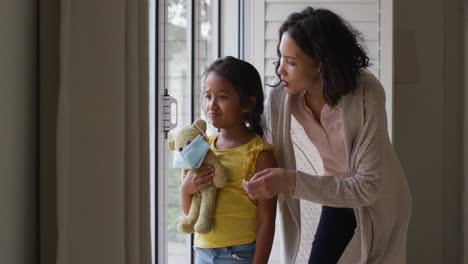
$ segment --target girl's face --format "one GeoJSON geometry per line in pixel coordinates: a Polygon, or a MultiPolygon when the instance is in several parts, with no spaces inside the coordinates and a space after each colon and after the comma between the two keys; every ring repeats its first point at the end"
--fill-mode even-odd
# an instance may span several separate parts
{"type": "Polygon", "coordinates": [[[292,95],[300,92],[306,89],[309,89],[316,86],[321,83],[320,76],[320,68],[318,63],[310,56],[304,53],[304,51],[300,48],[292,37],[286,32],[284,32],[281,38],[279,49],[281,55],[280,60],[280,65],[277,72],[280,76],[285,92],[292,95]]]}
{"type": "Polygon", "coordinates": [[[245,110],[240,103],[240,98],[232,84],[228,81],[214,72],[210,72],[206,79],[205,102],[205,108],[208,118],[212,123],[214,127],[222,129],[225,128],[231,128],[239,126],[246,126],[243,117],[243,113],[245,110]]]}

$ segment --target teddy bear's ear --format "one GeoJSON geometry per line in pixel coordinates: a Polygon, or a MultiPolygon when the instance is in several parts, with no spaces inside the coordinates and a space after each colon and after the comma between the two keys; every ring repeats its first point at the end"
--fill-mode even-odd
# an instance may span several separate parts
{"type": "Polygon", "coordinates": [[[193,125],[197,127],[203,131],[204,133],[206,130],[206,126],[207,128],[206,121],[202,119],[198,119],[194,121],[193,125]]]}
{"type": "Polygon", "coordinates": [[[175,141],[171,139],[171,140],[168,141],[168,144],[169,150],[173,151],[175,147],[175,141]]]}

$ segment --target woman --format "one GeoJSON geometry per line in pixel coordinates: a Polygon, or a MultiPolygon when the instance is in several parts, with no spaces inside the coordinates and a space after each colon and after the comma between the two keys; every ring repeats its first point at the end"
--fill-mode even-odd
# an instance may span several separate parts
{"type": "Polygon", "coordinates": [[[337,15],[328,10],[308,7],[301,12],[291,14],[279,29],[278,62],[276,67],[277,75],[281,81],[278,88],[274,88],[270,93],[266,103],[265,120],[271,141],[278,146],[279,168],[262,170],[248,182],[243,182],[243,187],[253,199],[267,199],[279,194],[278,199],[281,217],[281,227],[284,263],[294,263],[298,252],[301,234],[300,199],[323,204],[321,218],[316,232],[309,263],[373,263],[385,264],[406,263],[406,239],[411,207],[411,197],[403,170],[388,136],[385,106],[385,93],[379,81],[366,70],[369,58],[358,42],[359,34],[337,15]],[[291,115],[295,117],[319,152],[323,160],[325,175],[313,175],[296,170],[295,157],[290,133],[291,115]]]}

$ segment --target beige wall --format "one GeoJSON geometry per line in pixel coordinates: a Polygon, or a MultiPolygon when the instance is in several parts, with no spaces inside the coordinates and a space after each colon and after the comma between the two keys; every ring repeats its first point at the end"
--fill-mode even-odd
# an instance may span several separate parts
{"type": "Polygon", "coordinates": [[[37,213],[36,208],[37,198],[36,185],[37,181],[36,166],[36,101],[35,96],[37,92],[36,73],[36,1],[30,0],[1,0],[0,5],[0,154],[0,263],[17,264],[36,263],[36,237],[37,213]]]}
{"type": "Polygon", "coordinates": [[[394,118],[394,142],[407,174],[413,197],[413,214],[408,241],[408,263],[461,263],[461,217],[462,207],[461,203],[462,155],[462,118],[463,66],[462,62],[463,54],[461,18],[462,0],[414,0],[410,1],[394,0],[394,41],[395,45],[394,118]]]}

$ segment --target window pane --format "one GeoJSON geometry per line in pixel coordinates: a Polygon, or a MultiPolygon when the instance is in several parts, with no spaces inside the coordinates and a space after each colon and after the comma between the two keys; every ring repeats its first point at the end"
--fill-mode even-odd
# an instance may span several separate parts
{"type": "MultiPolygon", "coordinates": [[[[203,113],[201,105],[201,94],[203,86],[201,82],[202,74],[217,55],[213,51],[217,43],[213,42],[213,31],[215,23],[213,19],[216,8],[211,4],[212,0],[166,0],[163,5],[165,14],[164,25],[164,64],[164,87],[169,95],[177,100],[177,111],[173,111],[173,117],[177,119],[178,127],[168,133],[168,139],[173,138],[178,128],[190,124],[193,118],[197,118],[203,113]],[[194,16],[192,16],[192,7],[194,11],[194,16]]],[[[165,201],[164,205],[165,231],[165,250],[167,264],[177,264],[190,263],[191,244],[191,236],[183,234],[177,230],[177,222],[183,214],[180,204],[180,194],[179,187],[181,183],[181,169],[174,169],[172,165],[173,157],[173,152],[166,149],[165,153],[166,161],[164,172],[164,195],[165,201]]]]}
{"type": "MultiPolygon", "coordinates": [[[[217,40],[214,33],[218,30],[218,21],[213,18],[217,17],[217,8],[215,0],[200,0],[198,3],[197,15],[198,20],[197,35],[197,41],[198,45],[196,48],[197,53],[196,60],[196,79],[195,77],[196,92],[195,101],[197,106],[195,110],[196,111],[195,116],[200,117],[206,120],[205,112],[203,104],[203,96],[204,84],[203,75],[208,67],[218,56],[217,40]]],[[[212,134],[217,130],[213,127],[208,125],[208,134],[212,134]]]]}
{"type": "MultiPolygon", "coordinates": [[[[190,1],[184,0],[167,0],[165,3],[165,12],[164,35],[165,39],[164,48],[164,81],[168,94],[177,100],[177,117],[173,111],[173,118],[177,118],[178,123],[178,127],[186,125],[191,122],[192,115],[191,111],[192,107],[192,91],[190,79],[191,63],[190,57],[191,47],[190,32],[191,24],[189,14],[190,1]]],[[[188,263],[190,251],[187,248],[187,241],[190,237],[181,233],[177,229],[177,222],[181,214],[179,185],[181,181],[181,170],[172,168],[172,152],[167,150],[165,154],[167,158],[167,162],[164,177],[166,178],[165,195],[166,201],[165,205],[166,231],[167,264],[177,264],[188,263]]],[[[168,133],[169,138],[173,137],[174,130],[168,133]]]]}

